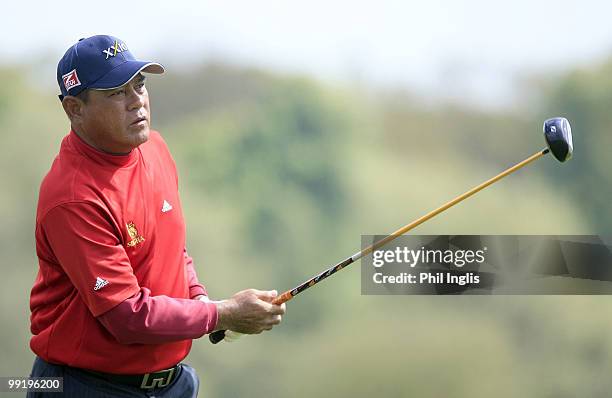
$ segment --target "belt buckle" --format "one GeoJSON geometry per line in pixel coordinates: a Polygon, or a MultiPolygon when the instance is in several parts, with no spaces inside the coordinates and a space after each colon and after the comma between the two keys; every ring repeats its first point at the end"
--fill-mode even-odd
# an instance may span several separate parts
{"type": "Polygon", "coordinates": [[[155,375],[161,373],[159,372],[148,373],[144,375],[140,388],[142,389],[146,389],[161,388],[165,387],[170,384],[173,378],[176,368],[172,368],[162,372],[168,372],[167,375],[160,377],[153,378],[150,380],[151,375],[155,375]]]}

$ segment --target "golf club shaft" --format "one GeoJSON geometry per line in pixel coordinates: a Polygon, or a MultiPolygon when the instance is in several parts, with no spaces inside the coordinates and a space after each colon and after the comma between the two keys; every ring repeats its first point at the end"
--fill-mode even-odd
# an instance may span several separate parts
{"type": "MultiPolygon", "coordinates": [[[[406,225],[380,240],[340,262],[303,283],[291,290],[286,291],[274,299],[273,303],[279,305],[290,300],[298,294],[311,287],[366,255],[390,242],[421,224],[494,183],[506,176],[518,170],[549,152],[549,148],[545,148],[526,159],[453,199],[445,204],[419,218],[411,223],[406,225]]],[[[209,335],[209,340],[215,344],[222,340],[225,332],[224,330],[219,330],[209,335]]]]}

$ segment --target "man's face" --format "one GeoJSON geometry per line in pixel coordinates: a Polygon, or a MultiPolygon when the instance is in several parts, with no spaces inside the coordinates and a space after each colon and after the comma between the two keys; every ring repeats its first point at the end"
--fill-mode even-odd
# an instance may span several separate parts
{"type": "Polygon", "coordinates": [[[117,89],[109,90],[89,90],[88,97],[82,108],[80,128],[82,133],[89,139],[94,146],[106,152],[118,154],[127,153],[149,139],[150,116],[148,92],[145,86],[145,76],[139,74],[130,81],[117,89]]]}

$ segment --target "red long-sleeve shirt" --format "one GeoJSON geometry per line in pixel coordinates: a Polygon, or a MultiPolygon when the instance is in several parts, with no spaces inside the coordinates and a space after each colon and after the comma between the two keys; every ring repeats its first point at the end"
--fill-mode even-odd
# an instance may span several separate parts
{"type": "Polygon", "coordinates": [[[190,299],[178,299],[165,296],[152,296],[149,289],[143,288],[135,295],[125,300],[112,309],[102,314],[98,318],[111,334],[122,344],[155,344],[178,340],[198,338],[213,329],[217,319],[209,316],[207,305],[203,306],[191,299],[207,294],[204,286],[199,283],[191,258],[185,250],[185,263],[189,284],[190,299]]]}
{"type": "Polygon", "coordinates": [[[103,153],[89,146],[73,132],[63,139],[59,154],[41,185],[36,222],[36,245],[39,262],[39,271],[31,295],[31,348],[38,355],[49,362],[106,372],[130,374],[145,373],[170,367],[181,361],[188,354],[192,339],[214,330],[217,320],[216,305],[190,299],[207,292],[198,281],[191,259],[185,251],[185,227],[178,192],[178,181],[175,164],[161,136],[152,130],[149,140],[126,155],[119,156],[103,153]]]}

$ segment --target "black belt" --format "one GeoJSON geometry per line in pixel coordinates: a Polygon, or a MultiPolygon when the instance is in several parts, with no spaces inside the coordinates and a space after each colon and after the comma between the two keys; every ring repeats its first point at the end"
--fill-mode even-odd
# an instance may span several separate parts
{"type": "Polygon", "coordinates": [[[181,369],[181,364],[178,364],[171,368],[150,373],[137,375],[125,375],[106,373],[83,369],[78,369],[86,372],[114,383],[118,383],[132,386],[143,389],[149,389],[162,388],[167,386],[176,378],[180,375],[181,369]]]}

